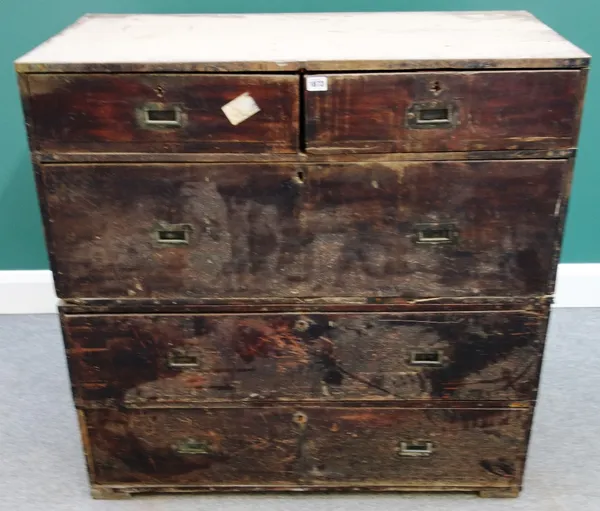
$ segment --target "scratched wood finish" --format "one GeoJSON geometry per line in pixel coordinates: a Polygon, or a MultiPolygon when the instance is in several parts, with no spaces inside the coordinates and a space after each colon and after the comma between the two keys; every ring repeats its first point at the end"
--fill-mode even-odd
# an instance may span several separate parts
{"type": "Polygon", "coordinates": [[[420,152],[574,148],[578,132],[580,106],[583,98],[582,89],[586,75],[576,70],[561,71],[442,72],[430,73],[343,74],[327,75],[328,91],[305,92],[305,120],[306,144],[308,152],[420,152]],[[420,106],[434,110],[448,108],[454,123],[420,123],[409,115],[419,115],[415,108],[420,106]]]}
{"type": "Polygon", "coordinates": [[[322,401],[380,399],[528,400],[534,398],[542,348],[544,319],[535,314],[516,312],[482,313],[346,314],[132,315],[63,316],[67,353],[75,395],[83,402],[108,399],[132,405],[162,404],[200,401],[263,400],[318,400],[322,401]]]}
{"type": "Polygon", "coordinates": [[[342,298],[325,297],[321,298],[256,298],[220,299],[216,298],[200,299],[184,299],[180,298],[166,301],[159,301],[152,299],[74,299],[60,300],[59,307],[60,312],[66,314],[150,313],[195,313],[226,312],[235,313],[304,311],[327,312],[450,312],[522,310],[544,314],[554,298],[550,295],[540,297],[515,297],[508,299],[504,297],[441,297],[434,299],[422,299],[408,300],[396,297],[384,297],[362,298],[358,297],[342,298]]]}
{"type": "Polygon", "coordinates": [[[235,164],[41,165],[41,195],[47,209],[47,227],[58,295],[62,297],[143,298],[176,298],[396,296],[406,298],[424,297],[542,295],[552,293],[557,244],[568,195],[571,164],[564,160],[537,160],[529,161],[348,163],[316,165],[284,164],[235,164]],[[156,230],[178,224],[189,225],[189,244],[156,243],[156,230]],[[449,243],[419,243],[419,231],[446,225],[455,235],[449,243]]]}
{"type": "Polygon", "coordinates": [[[67,359],[94,498],[120,498],[146,492],[305,491],[477,491],[482,496],[517,497],[521,486],[578,136],[589,56],[525,12],[453,12],[447,13],[332,13],[240,15],[90,15],[15,62],[50,260],[56,286],[67,359]],[[243,93],[252,97],[260,110],[236,125],[228,121],[221,107],[243,93]],[[328,80],[324,91],[307,90],[313,76],[328,80]]]}
{"type": "Polygon", "coordinates": [[[170,152],[295,152],[298,146],[299,100],[299,77],[291,75],[258,75],[96,74],[32,74],[27,76],[32,147],[39,150],[65,152],[94,152],[137,151],[153,153],[170,152]],[[143,123],[140,119],[143,107],[154,104],[168,108],[176,107],[181,110],[181,126],[168,126],[161,128],[143,123]],[[237,125],[232,125],[221,110],[224,105],[244,93],[250,94],[260,108],[259,112],[237,125]]]}
{"type": "Polygon", "coordinates": [[[296,72],[303,70],[342,70],[526,68],[586,67],[589,62],[589,56],[525,11],[460,12],[308,13],[211,15],[151,14],[88,14],[59,34],[16,61],[16,69],[23,72],[150,72],[162,71],[171,72],[277,71],[296,72]]]}
{"type": "Polygon", "coordinates": [[[518,486],[522,476],[526,436],[530,418],[530,410],[459,410],[443,409],[429,410],[354,408],[279,407],[275,408],[196,410],[151,410],[124,412],[113,410],[86,410],[84,423],[93,482],[101,484],[172,485],[206,485],[218,489],[220,485],[317,486],[456,486],[466,488],[505,488],[518,486]],[[431,442],[431,454],[422,456],[402,455],[402,443],[431,442]]]}
{"type": "Polygon", "coordinates": [[[162,153],[158,156],[151,153],[91,153],[87,152],[75,153],[54,153],[34,152],[34,160],[41,163],[152,163],[158,161],[164,163],[169,162],[190,163],[194,162],[203,163],[261,163],[297,163],[357,162],[423,161],[476,160],[542,159],[566,159],[575,157],[575,149],[561,149],[559,150],[517,150],[495,151],[455,152],[423,153],[384,153],[362,154],[358,157],[350,152],[346,154],[330,154],[324,153],[318,154],[301,152],[295,153],[266,153],[262,154],[244,153],[162,153]]]}
{"type": "Polygon", "coordinates": [[[161,315],[63,315],[63,326],[74,394],[83,402],[109,399],[130,405],[145,405],[208,401],[255,400],[259,401],[304,400],[332,401],[339,400],[529,400],[534,398],[543,343],[544,316],[534,313],[514,312],[341,314],[332,313],[161,315]]]}

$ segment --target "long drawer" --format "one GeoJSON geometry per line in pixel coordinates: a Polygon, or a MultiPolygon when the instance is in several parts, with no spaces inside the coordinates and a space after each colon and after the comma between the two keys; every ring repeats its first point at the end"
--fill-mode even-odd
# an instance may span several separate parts
{"type": "Polygon", "coordinates": [[[355,486],[380,487],[409,486],[424,487],[507,487],[517,485],[521,480],[530,410],[461,410],[439,409],[432,410],[352,408],[284,408],[228,408],[208,410],[150,410],[127,412],[96,410],[82,412],[84,437],[93,482],[103,484],[134,483],[138,485],[192,485],[218,487],[334,487],[355,486]]]}
{"type": "Polygon", "coordinates": [[[321,87],[310,87],[315,77],[307,77],[305,96],[305,119],[306,147],[309,152],[333,153],[338,152],[429,152],[519,149],[555,149],[576,147],[582,94],[585,75],[577,70],[518,71],[427,72],[330,74],[321,75],[321,87]]]}
{"type": "Polygon", "coordinates": [[[295,152],[299,142],[299,77],[290,75],[181,74],[31,74],[26,77],[28,94],[26,105],[33,149],[48,152],[146,152],[153,153],[186,152],[295,152]]]}
{"type": "Polygon", "coordinates": [[[133,298],[268,297],[351,297],[396,296],[406,298],[485,296],[543,295],[552,293],[560,232],[569,190],[570,162],[566,160],[518,160],[509,161],[469,161],[302,164],[87,164],[41,165],[39,181],[50,254],[59,297],[133,298]]]}
{"type": "Polygon", "coordinates": [[[94,406],[119,403],[131,407],[166,406],[185,403],[302,401],[325,403],[339,401],[379,401],[418,400],[426,404],[442,400],[521,401],[535,399],[546,318],[534,312],[498,311],[493,312],[361,313],[133,314],[62,315],[68,359],[75,396],[80,406],[94,406]]]}

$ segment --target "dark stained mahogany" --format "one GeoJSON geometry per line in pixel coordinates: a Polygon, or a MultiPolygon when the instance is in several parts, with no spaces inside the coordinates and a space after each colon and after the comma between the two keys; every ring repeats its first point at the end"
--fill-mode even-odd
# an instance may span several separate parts
{"type": "Polygon", "coordinates": [[[463,400],[514,401],[534,399],[543,345],[545,318],[543,314],[512,311],[493,312],[395,313],[181,314],[62,315],[66,346],[75,395],[82,404],[112,400],[128,406],[149,406],[206,402],[306,400],[324,403],[342,400],[463,400]]]}
{"type": "MultiPolygon", "coordinates": [[[[280,62],[219,62],[153,62],[143,57],[138,63],[48,61],[16,64],[49,255],[55,281],[68,366],[94,498],[123,498],[137,493],[255,491],[477,491],[481,496],[516,497],[521,487],[581,117],[588,58],[531,57],[522,49],[494,48],[497,59],[441,58],[432,42],[408,60],[382,60],[376,44],[371,59],[280,62]],[[228,121],[222,107],[239,96],[250,96],[260,109],[238,124],[228,121]],[[327,79],[327,90],[306,91],[306,77],[318,73],[327,79]]],[[[413,28],[437,38],[434,25],[413,28]]],[[[500,20],[514,15],[494,13],[500,20]]]]}
{"type": "Polygon", "coordinates": [[[48,216],[47,227],[58,295],[64,298],[124,298],[345,297],[382,297],[419,298],[485,296],[539,296],[551,293],[558,250],[556,239],[560,235],[569,189],[571,162],[566,160],[500,160],[496,161],[331,163],[327,164],[217,164],[61,164],[40,166],[40,193],[48,216]],[[157,231],[176,229],[188,242],[179,244],[157,241],[157,231]]]}
{"type": "Polygon", "coordinates": [[[61,300],[59,306],[61,313],[69,314],[151,313],[155,312],[168,313],[196,313],[227,312],[231,313],[308,311],[325,312],[448,312],[523,310],[545,314],[547,306],[551,304],[553,300],[551,295],[540,297],[515,297],[508,300],[504,297],[449,297],[433,299],[419,299],[409,300],[396,297],[348,298],[257,298],[220,299],[216,298],[198,299],[176,299],[158,302],[152,299],[75,299],[61,300]]]}
{"type": "Polygon", "coordinates": [[[585,73],[578,70],[519,71],[483,71],[461,72],[360,73],[327,75],[329,90],[316,92],[305,91],[305,119],[306,147],[309,152],[363,152],[367,153],[461,151],[560,148],[576,147],[585,73]]]}
{"type": "Polygon", "coordinates": [[[27,76],[29,106],[28,110],[33,149],[45,151],[74,152],[210,152],[295,152],[298,146],[299,102],[299,77],[292,75],[276,75],[112,74],[32,74],[27,76]],[[237,125],[231,124],[220,108],[243,93],[249,93],[260,108],[259,112],[237,125]],[[140,121],[144,107],[176,108],[180,110],[181,126],[147,125],[140,121]]]}
{"type": "Polygon", "coordinates": [[[157,485],[186,485],[239,487],[264,485],[272,489],[279,486],[348,488],[354,485],[376,488],[410,487],[417,488],[433,487],[506,488],[517,486],[523,471],[526,434],[531,410],[476,409],[466,410],[443,409],[421,410],[397,408],[375,409],[371,408],[301,407],[283,406],[275,408],[233,408],[209,410],[146,410],[142,411],[92,410],[84,412],[84,428],[93,483],[110,484],[118,483],[148,490],[157,485]]]}

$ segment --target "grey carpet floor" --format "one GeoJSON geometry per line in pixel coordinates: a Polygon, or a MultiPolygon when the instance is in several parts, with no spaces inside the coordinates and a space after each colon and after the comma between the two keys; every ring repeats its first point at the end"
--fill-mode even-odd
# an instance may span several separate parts
{"type": "Polygon", "coordinates": [[[518,499],[484,499],[468,494],[443,494],[225,495],[158,496],[140,497],[125,501],[93,501],[90,496],[71,398],[57,317],[53,315],[27,316],[0,316],[0,502],[1,510],[79,510],[117,510],[237,511],[261,507],[270,510],[313,511],[446,510],[600,511],[600,309],[556,309],[553,313],[540,393],[525,480],[525,489],[518,499]]]}

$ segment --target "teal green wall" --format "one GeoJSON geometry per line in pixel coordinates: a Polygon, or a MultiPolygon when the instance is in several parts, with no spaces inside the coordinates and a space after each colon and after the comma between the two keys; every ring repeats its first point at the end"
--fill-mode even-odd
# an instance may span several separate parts
{"type": "MultiPolygon", "coordinates": [[[[248,12],[397,11],[458,10],[528,10],[586,51],[600,58],[600,30],[597,22],[600,17],[600,2],[596,0],[479,0],[456,0],[452,1],[430,0],[301,0],[281,2],[273,0],[256,0],[245,2],[241,0],[198,1],[182,0],[0,0],[0,171],[0,270],[47,268],[40,218],[36,200],[13,64],[13,60],[65,27],[87,12],[123,13],[248,12]]],[[[566,233],[562,263],[600,262],[600,236],[595,236],[600,218],[600,173],[596,171],[595,155],[593,151],[594,138],[600,129],[600,90],[597,86],[597,73],[591,71],[578,158],[566,233]]]]}

